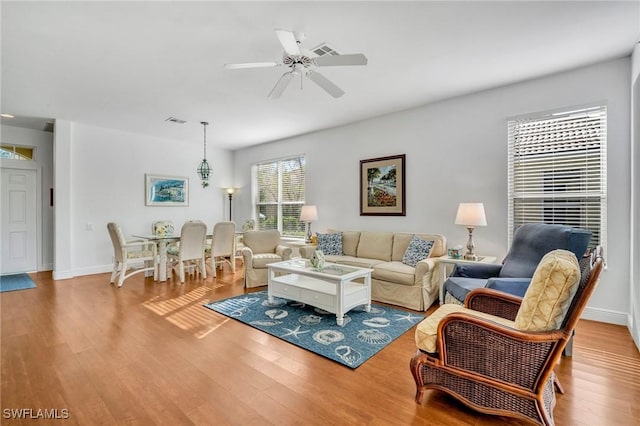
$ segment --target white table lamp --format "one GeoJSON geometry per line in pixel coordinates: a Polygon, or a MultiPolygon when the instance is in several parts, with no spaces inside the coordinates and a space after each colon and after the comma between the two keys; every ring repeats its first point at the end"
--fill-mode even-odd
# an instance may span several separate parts
{"type": "Polygon", "coordinates": [[[478,256],[474,253],[475,245],[472,238],[473,230],[475,226],[487,226],[486,218],[483,203],[460,203],[458,209],[455,221],[455,225],[463,225],[467,227],[469,233],[469,237],[467,245],[467,252],[464,256],[464,260],[469,260],[478,261],[478,256]]]}
{"type": "Polygon", "coordinates": [[[311,242],[311,222],[318,220],[318,211],[316,205],[304,205],[301,210],[300,217],[300,221],[305,222],[307,226],[307,235],[306,242],[309,243],[311,242]]]}

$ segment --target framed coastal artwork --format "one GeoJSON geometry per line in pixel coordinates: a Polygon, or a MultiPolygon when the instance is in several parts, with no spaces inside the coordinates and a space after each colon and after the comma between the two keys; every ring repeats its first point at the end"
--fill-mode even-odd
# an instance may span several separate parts
{"type": "Polygon", "coordinates": [[[406,216],[405,189],[405,154],[392,156],[360,160],[360,215],[381,216],[406,216]]]}
{"type": "Polygon", "coordinates": [[[188,206],[189,188],[189,181],[187,177],[182,177],[161,175],[145,174],[145,205],[150,206],[188,206]]]}

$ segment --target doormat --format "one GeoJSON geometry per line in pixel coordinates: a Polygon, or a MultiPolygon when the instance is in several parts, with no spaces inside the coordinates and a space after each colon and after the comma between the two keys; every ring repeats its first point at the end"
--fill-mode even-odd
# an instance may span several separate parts
{"type": "Polygon", "coordinates": [[[35,284],[29,275],[25,273],[20,273],[22,274],[17,274],[0,276],[0,292],[5,292],[21,290],[26,289],[36,288],[35,284]]]}

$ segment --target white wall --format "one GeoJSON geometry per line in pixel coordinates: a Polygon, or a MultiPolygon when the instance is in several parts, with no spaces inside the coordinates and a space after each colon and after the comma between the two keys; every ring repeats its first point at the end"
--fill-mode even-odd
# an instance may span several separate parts
{"type": "Polygon", "coordinates": [[[478,253],[503,257],[507,250],[507,117],[606,100],[608,107],[608,266],[584,316],[603,321],[626,324],[629,311],[629,268],[628,264],[630,208],[629,123],[629,98],[630,61],[628,57],[568,72],[452,99],[349,125],[236,151],[234,158],[235,180],[245,188],[234,200],[236,221],[242,221],[251,215],[250,166],[255,162],[304,152],[307,159],[307,202],[319,206],[319,221],[313,224],[316,231],[328,228],[381,230],[442,233],[447,236],[449,246],[466,245],[467,230],[453,224],[458,202],[484,201],[488,227],[475,229],[474,238],[478,253]],[[359,217],[359,161],[364,159],[406,153],[407,217],[359,217]]]}
{"type": "Polygon", "coordinates": [[[631,171],[632,175],[631,196],[632,203],[631,212],[631,236],[632,240],[630,254],[630,272],[631,276],[630,297],[631,303],[629,325],[636,345],[640,348],[640,43],[635,46],[632,56],[631,86],[632,106],[632,126],[631,149],[631,171]]]}
{"type": "Polygon", "coordinates": [[[60,141],[56,140],[56,149],[60,147],[64,151],[56,157],[56,176],[64,187],[56,186],[57,195],[63,191],[68,201],[62,201],[59,207],[64,214],[56,218],[56,231],[62,235],[56,238],[56,254],[61,256],[56,259],[55,279],[60,279],[74,276],[111,271],[113,249],[105,225],[111,221],[119,223],[125,234],[150,233],[152,221],[162,219],[172,220],[179,228],[186,220],[199,219],[205,221],[211,229],[214,223],[223,219],[225,196],[220,187],[232,179],[232,152],[208,146],[208,158],[214,169],[209,188],[201,188],[196,170],[202,158],[202,145],[193,141],[171,140],[95,127],[80,123],[70,123],[70,129],[63,128],[65,135],[60,141]],[[169,207],[145,206],[145,173],[189,177],[189,207],[169,207]]]}
{"type": "MultiPolygon", "coordinates": [[[[50,204],[50,188],[53,188],[53,134],[48,132],[11,126],[2,125],[0,131],[3,144],[31,147],[34,147],[35,166],[39,171],[40,181],[38,182],[40,198],[39,203],[42,207],[41,213],[38,217],[40,233],[38,244],[38,270],[51,270],[53,266],[53,208],[50,204]]],[[[0,167],[24,167],[26,162],[18,160],[0,160],[0,167]]]]}

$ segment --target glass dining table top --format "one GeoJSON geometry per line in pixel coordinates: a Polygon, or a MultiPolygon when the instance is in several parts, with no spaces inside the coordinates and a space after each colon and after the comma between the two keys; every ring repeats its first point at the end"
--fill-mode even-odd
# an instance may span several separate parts
{"type": "MultiPolygon", "coordinates": [[[[149,240],[179,240],[181,236],[180,236],[179,232],[178,234],[162,234],[158,235],[152,234],[133,234],[132,236],[137,238],[141,238],[149,240]]],[[[205,235],[207,238],[211,238],[213,234],[209,233],[205,235]]]]}
{"type": "Polygon", "coordinates": [[[134,234],[133,237],[141,238],[149,240],[174,240],[172,239],[179,240],[180,238],[180,234],[134,234]]]}

